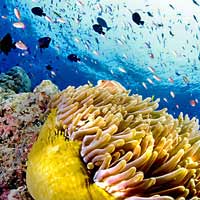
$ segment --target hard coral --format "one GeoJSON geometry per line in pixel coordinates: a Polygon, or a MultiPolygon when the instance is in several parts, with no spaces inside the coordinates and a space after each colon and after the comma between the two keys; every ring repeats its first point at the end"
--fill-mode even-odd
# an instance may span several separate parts
{"type": "MultiPolygon", "coordinates": [[[[90,175],[96,184],[115,197],[124,199],[126,198],[134,200],[139,199],[149,199],[156,200],[165,199],[169,200],[174,199],[200,199],[200,140],[198,119],[194,118],[190,119],[186,114],[185,118],[181,113],[177,120],[165,111],[167,109],[157,110],[159,100],[154,101],[150,98],[143,99],[138,95],[129,95],[120,84],[100,82],[97,86],[85,85],[77,88],[70,86],[66,89],[54,97],[49,108],[57,108],[56,122],[57,121],[56,129],[60,130],[60,133],[64,132],[64,135],[67,140],[81,142],[80,156],[85,164],[90,175]]],[[[33,171],[36,163],[33,162],[30,167],[33,171]]],[[[38,147],[38,154],[42,151],[38,147]]],[[[52,165],[50,161],[45,165],[52,165]]],[[[56,172],[50,176],[57,176],[56,172]]],[[[47,166],[43,166],[45,171],[47,166]]]]}
{"type": "Polygon", "coordinates": [[[21,93],[19,94],[9,93],[1,98],[0,99],[0,166],[1,170],[0,177],[0,199],[7,199],[9,194],[10,196],[14,193],[12,192],[17,193],[18,199],[26,199],[26,200],[31,198],[27,192],[25,185],[26,166],[27,154],[32,146],[37,137],[39,131],[46,117],[46,112],[47,106],[50,100],[50,95],[55,94],[57,91],[53,89],[51,93],[50,86],[46,95],[45,88],[41,86],[38,86],[39,89],[33,93],[21,93]],[[18,189],[22,187],[26,189],[18,189]],[[7,198],[4,196],[7,195],[7,198]]]}
{"type": "Polygon", "coordinates": [[[8,88],[16,93],[25,92],[29,92],[31,88],[31,81],[27,74],[26,73],[21,67],[17,66],[13,67],[9,70],[9,71],[5,73],[1,73],[0,76],[0,87],[1,87],[7,90],[8,88]]]}

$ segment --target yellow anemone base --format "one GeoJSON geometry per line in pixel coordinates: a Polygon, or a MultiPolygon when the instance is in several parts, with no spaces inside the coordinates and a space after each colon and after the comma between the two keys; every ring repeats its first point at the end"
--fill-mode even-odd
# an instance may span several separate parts
{"type": "Polygon", "coordinates": [[[90,183],[89,178],[86,171],[84,166],[80,158],[79,152],[80,148],[80,142],[71,141],[65,140],[64,136],[59,132],[55,128],[55,111],[53,111],[48,118],[43,127],[41,131],[37,141],[33,146],[28,158],[27,175],[26,179],[28,190],[35,200],[77,200],[94,199],[98,200],[107,199],[113,199],[110,195],[93,183],[94,184],[90,183]]]}

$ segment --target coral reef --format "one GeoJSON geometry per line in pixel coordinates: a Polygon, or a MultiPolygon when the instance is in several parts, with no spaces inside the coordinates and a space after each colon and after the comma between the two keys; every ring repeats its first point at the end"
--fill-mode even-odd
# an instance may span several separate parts
{"type": "MultiPolygon", "coordinates": [[[[101,81],[94,87],[90,84],[84,85],[77,88],[70,86],[55,96],[49,105],[49,109],[57,109],[56,122],[56,130],[49,135],[52,145],[58,136],[63,135],[67,143],[71,141],[77,142],[81,142],[80,155],[79,155],[84,162],[89,175],[97,185],[116,198],[133,200],[142,199],[162,200],[183,199],[200,199],[200,140],[199,121],[195,118],[190,119],[186,114],[185,118],[182,113],[175,120],[172,115],[167,113],[167,109],[158,110],[159,99],[154,101],[150,98],[143,99],[138,95],[131,95],[119,84],[113,81],[101,81]]],[[[28,172],[38,173],[38,177],[40,183],[36,189],[31,188],[34,184],[34,177],[29,183],[29,190],[33,196],[37,196],[38,200],[43,198],[38,194],[37,189],[43,190],[41,187],[46,180],[46,176],[42,172],[47,172],[53,180],[60,174],[59,167],[53,164],[56,160],[50,159],[45,165],[39,166],[37,161],[31,160],[41,154],[44,149],[38,146],[36,153],[31,154],[28,167],[28,172]],[[48,170],[52,164],[54,168],[53,172],[48,170]]],[[[64,161],[59,156],[60,149],[59,145],[55,145],[53,149],[57,152],[56,163],[64,161]]],[[[46,189],[47,195],[54,193],[65,194],[65,191],[55,190],[50,192],[46,189]]],[[[46,155],[52,151],[46,149],[46,155]]],[[[70,184],[68,179],[64,180],[70,184]]],[[[64,195],[62,199],[66,199],[64,195]]]]}
{"type": "Polygon", "coordinates": [[[0,167],[1,171],[0,178],[0,199],[4,200],[11,199],[26,199],[32,199],[29,195],[26,189],[25,179],[26,173],[26,165],[27,155],[33,143],[36,139],[39,131],[46,118],[47,113],[46,112],[48,103],[49,103],[51,95],[55,94],[58,90],[56,86],[48,81],[43,81],[35,90],[34,92],[15,94],[13,91],[6,89],[5,90],[1,88],[4,93],[1,93],[0,104],[0,167]]]}
{"type": "Polygon", "coordinates": [[[5,73],[1,73],[0,76],[0,87],[4,88],[4,90],[11,90],[15,92],[16,93],[26,92],[30,92],[31,88],[31,81],[27,74],[26,73],[21,67],[17,66],[13,67],[8,71],[5,73]]]}

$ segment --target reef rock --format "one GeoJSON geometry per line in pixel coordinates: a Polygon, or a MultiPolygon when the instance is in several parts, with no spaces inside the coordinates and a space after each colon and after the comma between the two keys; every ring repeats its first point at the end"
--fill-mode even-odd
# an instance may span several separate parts
{"type": "Polygon", "coordinates": [[[58,87],[49,80],[44,80],[39,84],[41,85],[36,86],[33,92],[36,93],[40,92],[44,92],[48,95],[52,95],[58,92],[59,91],[58,87]]]}
{"type": "MultiPolygon", "coordinates": [[[[58,91],[57,87],[49,81],[43,81],[33,92],[21,93],[17,94],[12,90],[8,88],[3,88],[7,86],[4,83],[4,87],[0,87],[0,165],[1,169],[0,180],[0,199],[12,199],[7,197],[11,197],[14,190],[16,199],[31,199],[26,190],[25,183],[27,154],[33,143],[36,139],[43,123],[46,119],[47,111],[47,105],[48,105],[52,95],[56,94],[58,91]]],[[[21,87],[24,87],[23,91],[29,88],[29,83],[22,82],[21,87]]],[[[17,91],[20,91],[19,88],[13,88],[17,91]]],[[[3,80],[2,76],[6,77],[7,75],[1,75],[2,80],[3,80]]],[[[15,70],[11,70],[12,73],[15,70]]]]}
{"type": "Polygon", "coordinates": [[[6,90],[13,90],[15,93],[28,92],[31,90],[31,81],[27,74],[22,68],[18,66],[15,66],[10,69],[10,70],[5,73],[1,73],[0,76],[0,87],[4,88],[6,90]]]}

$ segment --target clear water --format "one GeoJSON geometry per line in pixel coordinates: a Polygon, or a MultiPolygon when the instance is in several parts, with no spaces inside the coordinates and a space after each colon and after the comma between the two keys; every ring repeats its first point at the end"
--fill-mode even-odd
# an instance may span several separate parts
{"type": "Polygon", "coordinates": [[[88,80],[94,84],[100,79],[108,79],[118,81],[133,93],[137,93],[143,95],[144,97],[153,96],[160,99],[160,108],[167,107],[169,112],[175,116],[182,112],[189,115],[191,117],[195,116],[200,118],[200,105],[197,100],[200,100],[200,51],[199,47],[200,27],[200,6],[200,1],[186,0],[97,0],[0,0],[0,37],[2,38],[6,33],[10,33],[15,41],[23,41],[29,49],[28,51],[17,49],[11,51],[8,56],[0,54],[1,63],[0,70],[2,72],[7,70],[13,66],[18,65],[24,68],[32,80],[33,87],[39,83],[42,79],[50,79],[62,89],[69,85],[73,85],[77,86],[88,82],[88,80]],[[98,16],[104,18],[111,29],[105,33],[105,36],[98,34],[92,29],[92,25],[95,24],[98,16]],[[52,40],[49,47],[41,51],[38,47],[38,38],[49,36],[52,40]],[[25,29],[15,28],[13,23],[18,21],[14,13],[14,7],[19,9],[21,16],[21,20],[25,25],[25,29]],[[43,17],[35,16],[30,9],[37,6],[41,7],[46,14],[52,21],[50,22],[43,17]],[[132,21],[132,13],[138,12],[145,24],[139,26],[132,21]],[[72,53],[76,54],[81,58],[81,63],[73,63],[68,60],[67,56],[72,53]],[[65,23],[58,22],[59,17],[54,13],[56,12],[64,19],[65,23]],[[52,72],[46,69],[47,64],[53,67],[52,72]],[[149,16],[147,12],[150,12],[153,16],[149,16]]]}

